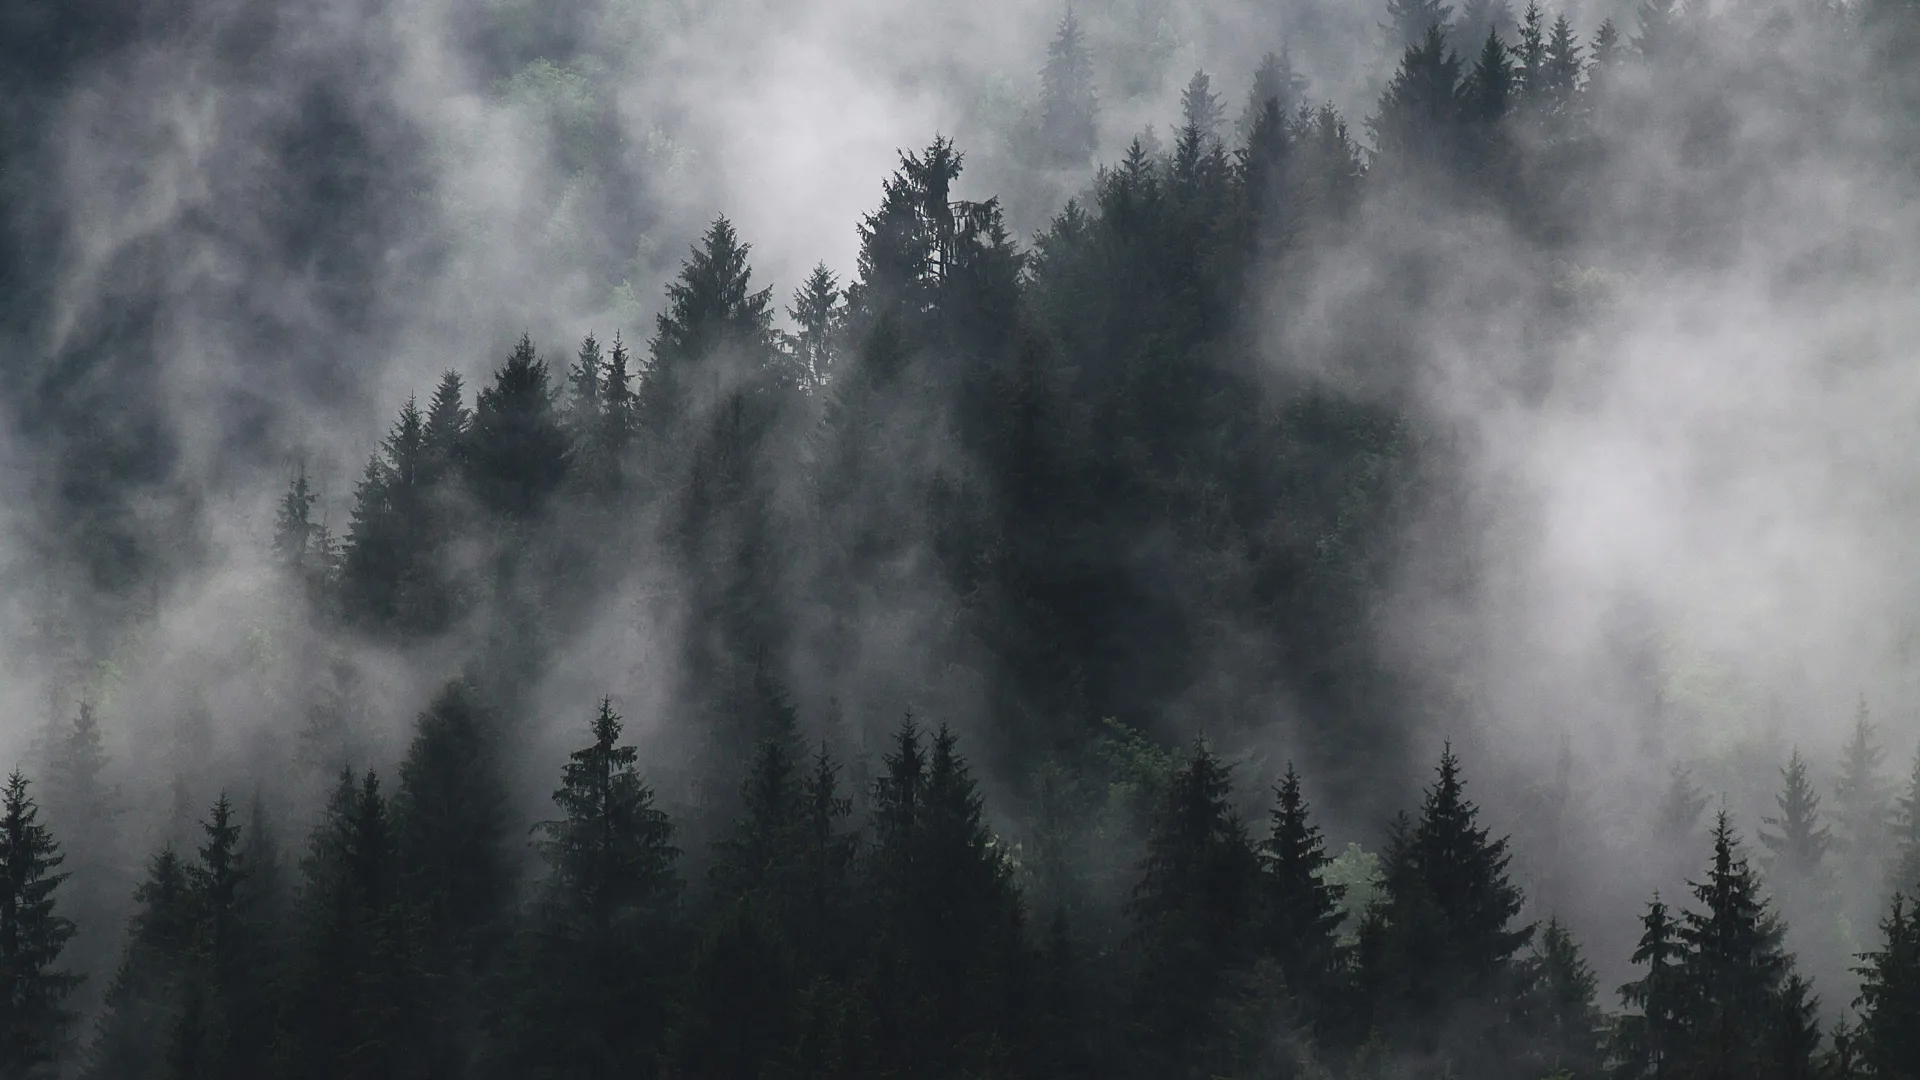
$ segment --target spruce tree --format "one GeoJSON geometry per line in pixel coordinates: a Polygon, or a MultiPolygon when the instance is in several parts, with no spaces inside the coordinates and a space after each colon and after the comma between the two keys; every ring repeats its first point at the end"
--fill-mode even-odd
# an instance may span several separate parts
{"type": "Polygon", "coordinates": [[[681,885],[675,869],[680,851],[672,845],[673,826],[638,773],[636,748],[621,743],[622,719],[604,699],[591,726],[592,743],[571,754],[553,797],[563,816],[540,824],[536,848],[549,870],[524,948],[509,1056],[521,1076],[595,1078],[655,1075],[663,1047],[672,943],[669,934],[681,885]]]}
{"type": "Polygon", "coordinates": [[[870,874],[878,908],[876,1004],[885,1038],[877,1049],[882,1061],[916,1076],[935,1068],[988,1068],[993,1046],[1020,1045],[1031,970],[1023,938],[1024,913],[1006,856],[984,821],[982,799],[952,732],[942,725],[927,748],[910,717],[902,726],[872,795],[876,845],[870,856],[870,874]]]}
{"type": "Polygon", "coordinates": [[[1877,726],[1872,721],[1863,696],[1858,705],[1853,728],[1842,754],[1833,793],[1835,840],[1852,865],[1863,868],[1879,864],[1883,860],[1889,821],[1889,784],[1882,774],[1886,753],[1880,744],[1877,726]]]}
{"type": "Polygon", "coordinates": [[[804,283],[795,292],[788,314],[799,330],[788,341],[802,384],[810,388],[822,387],[832,376],[842,316],[842,291],[834,274],[822,263],[816,265],[804,283]]]}
{"type": "Polygon", "coordinates": [[[472,412],[465,404],[464,380],[457,371],[449,370],[442,375],[429,404],[423,430],[426,461],[425,472],[430,483],[439,484],[457,478],[464,466],[468,439],[473,417],[472,412]]]}
{"type": "Polygon", "coordinates": [[[1830,830],[1819,821],[1820,799],[1807,775],[1805,761],[1796,748],[1781,771],[1783,787],[1776,797],[1777,816],[1765,816],[1762,821],[1772,829],[1761,829],[1760,839],[1771,854],[1773,868],[1787,880],[1796,884],[1813,882],[1821,872],[1823,860],[1832,844],[1830,830]]]}
{"type": "Polygon", "coordinates": [[[1478,807],[1466,798],[1459,762],[1448,745],[1443,753],[1417,819],[1397,821],[1382,860],[1381,893],[1370,908],[1360,936],[1358,977],[1377,1023],[1393,1031],[1408,1052],[1437,1055],[1461,1068],[1515,1061],[1515,1051],[1501,1045],[1502,1030],[1496,1018],[1513,1010],[1525,985],[1514,959],[1532,937],[1533,926],[1513,926],[1525,898],[1508,876],[1509,844],[1478,823],[1478,807]]]}
{"type": "Polygon", "coordinates": [[[1863,977],[1857,1006],[1860,1018],[1856,1041],[1861,1062],[1872,1077],[1920,1077],[1920,923],[1903,896],[1896,894],[1880,927],[1882,938],[1879,949],[1861,955],[1862,965],[1855,970],[1863,977]]]}
{"type": "Polygon", "coordinates": [[[1522,977],[1529,984],[1521,1001],[1519,1022],[1538,1076],[1559,1075],[1583,1078],[1600,1076],[1605,1058],[1603,1036],[1607,1026],[1597,1002],[1597,979],[1569,930],[1555,918],[1550,918],[1542,929],[1522,977]]]}
{"type": "Polygon", "coordinates": [[[1069,5],[1048,48],[1047,60],[1041,72],[1040,135],[1046,163],[1059,166],[1084,166],[1090,163],[1097,144],[1098,104],[1093,81],[1092,60],[1081,25],[1069,5]]]}
{"type": "Polygon", "coordinates": [[[0,1076],[27,1078],[50,1074],[67,1049],[73,1015],[65,1003],[81,978],[59,967],[62,954],[77,930],[59,911],[56,895],[67,876],[59,870],[64,859],[48,828],[39,822],[39,808],[28,792],[29,781],[17,770],[9,775],[0,794],[0,1076]]]}
{"type": "Polygon", "coordinates": [[[1202,741],[1171,777],[1153,818],[1137,882],[1128,905],[1140,967],[1133,1005],[1145,1052],[1160,1070],[1174,1069],[1216,1036],[1217,1002],[1242,958],[1241,946],[1252,926],[1260,884],[1260,861],[1230,803],[1231,781],[1227,766],[1202,741]]]}
{"type": "Polygon", "coordinates": [[[1911,896],[1920,895],[1920,752],[1916,754],[1905,790],[1894,802],[1890,842],[1891,862],[1888,871],[1889,891],[1911,896]]]}
{"type": "Polygon", "coordinates": [[[1460,111],[1458,88],[1461,78],[1461,58],[1448,47],[1444,34],[1437,28],[1407,47],[1399,66],[1382,95],[1376,115],[1367,121],[1381,162],[1398,176],[1452,163],[1460,111]]]}
{"type": "Polygon", "coordinates": [[[562,425],[547,363],[538,356],[530,339],[523,334],[506,360],[494,373],[492,382],[478,393],[468,441],[467,468],[480,505],[506,521],[526,521],[541,511],[566,477],[571,445],[562,425]]]}
{"type": "Polygon", "coordinates": [[[86,1072],[90,1080],[136,1080],[147,1077],[162,1079],[165,1055],[182,1027],[180,1007],[194,974],[195,949],[198,943],[197,911],[187,864],[169,847],[151,858],[146,878],[134,891],[134,910],[129,922],[124,954],[106,995],[104,1011],[97,1023],[86,1072]]]}
{"type": "Polygon", "coordinates": [[[1656,892],[1641,918],[1641,933],[1630,961],[1647,969],[1641,977],[1622,986],[1618,994],[1630,1011],[1616,1023],[1612,1043],[1615,1076],[1623,1080],[1670,1080],[1683,1075],[1686,1029],[1687,989],[1682,979],[1685,954],[1678,923],[1656,892]]]}
{"type": "Polygon", "coordinates": [[[1259,915],[1265,950],[1273,956],[1292,993],[1304,1002],[1324,1002],[1338,970],[1336,935],[1344,913],[1341,903],[1345,888],[1325,881],[1325,869],[1333,861],[1326,853],[1321,829],[1311,821],[1298,776],[1290,762],[1276,789],[1268,837],[1258,846],[1261,865],[1259,915]]]}
{"type": "Polygon", "coordinates": [[[1684,1020],[1685,1044],[1681,1057],[1688,1074],[1729,1080],[1768,1069],[1772,1056],[1765,1042],[1766,1026],[1753,1023],[1756,1017],[1776,1015],[1776,1006],[1792,965],[1780,947],[1784,930],[1761,895],[1759,881],[1741,850],[1726,813],[1721,811],[1713,831],[1713,856],[1705,879],[1689,886],[1700,907],[1682,913],[1678,936],[1686,952],[1679,973],[1685,996],[1684,1020]]]}
{"type": "Polygon", "coordinates": [[[1389,47],[1396,51],[1412,48],[1436,34],[1444,41],[1451,28],[1453,8],[1439,0],[1387,0],[1386,12],[1387,20],[1382,26],[1387,35],[1389,47]]]}
{"type": "MultiPolygon", "coordinates": [[[[42,801],[47,827],[61,835],[84,838],[86,842],[67,851],[62,871],[69,875],[62,894],[62,909],[75,922],[76,934],[66,955],[76,971],[91,975],[90,983],[104,983],[116,960],[120,924],[125,918],[120,793],[107,782],[108,757],[95,702],[83,696],[72,718],[55,733],[48,754],[42,801]]],[[[83,1009],[98,999],[89,993],[81,1004],[83,1009]]]]}

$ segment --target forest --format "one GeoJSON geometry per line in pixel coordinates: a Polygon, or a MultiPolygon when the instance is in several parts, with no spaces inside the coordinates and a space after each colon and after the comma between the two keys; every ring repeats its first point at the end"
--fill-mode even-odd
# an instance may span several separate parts
{"type": "MultiPolygon", "coordinates": [[[[1034,102],[985,153],[1008,201],[970,186],[968,149],[944,133],[902,152],[858,221],[852,269],[819,264],[786,294],[755,275],[755,240],[725,213],[679,227],[693,239],[651,302],[603,244],[578,254],[644,333],[529,330],[388,401],[377,444],[290,421],[242,378],[216,384],[233,426],[202,444],[166,418],[171,257],[89,270],[117,302],[73,319],[60,280],[78,264],[35,171],[62,147],[58,124],[28,117],[150,25],[70,17],[36,0],[0,17],[0,87],[14,134],[0,141],[0,352],[54,357],[7,391],[8,498],[34,526],[3,529],[8,590],[63,598],[26,625],[0,603],[9,660],[6,730],[18,762],[0,791],[0,1080],[1021,1077],[1741,1080],[1920,1076],[1920,758],[1896,678],[1780,676],[1769,653],[1717,684],[1660,643],[1682,632],[1631,599],[1608,611],[1608,673],[1534,700],[1528,673],[1489,662],[1492,616],[1515,555],[1494,542],[1497,440],[1443,403],[1469,383],[1524,406],[1601,396],[1585,358],[1638,288],[1751,276],[1773,306],[1905,297],[1920,126],[1920,6],[1908,0],[1644,0],[1618,23],[1496,0],[1390,0],[1375,16],[1390,62],[1351,120],[1276,41],[1252,72],[1184,77],[1174,114],[1117,144],[1092,12],[1053,12],[1034,102]],[[250,532],[223,496],[265,475],[275,491],[250,532]],[[1484,717],[1555,712],[1524,735],[1484,717]],[[1812,204],[1858,210],[1787,231],[1812,204]],[[313,447],[350,442],[351,476],[313,447]]],[[[223,240],[297,267],[318,298],[296,316],[265,301],[231,318],[265,354],[287,320],[321,320],[341,355],[376,349],[381,311],[452,255],[369,247],[428,211],[422,149],[322,86],[283,141],[278,231],[223,240]]],[[[575,84],[549,60],[589,46],[524,5],[492,5],[463,44],[510,89],[575,84]]],[[[618,203],[619,136],[585,109],[552,145],[591,198],[618,203]]],[[[219,26],[220,63],[261,63],[278,24],[257,12],[219,26]]],[[[390,389],[342,363],[289,374],[315,402],[390,389]]],[[[1879,323],[1844,338],[1817,388],[1903,346],[1879,323]]],[[[639,205],[594,211],[608,234],[653,220],[639,205]]]]}

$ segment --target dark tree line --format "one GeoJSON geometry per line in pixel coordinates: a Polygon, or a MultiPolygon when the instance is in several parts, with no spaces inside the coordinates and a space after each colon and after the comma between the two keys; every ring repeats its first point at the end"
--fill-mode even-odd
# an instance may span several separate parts
{"type": "Polygon", "coordinates": [[[1781,942],[1785,928],[1724,811],[1684,908],[1650,900],[1619,1012],[1611,1012],[1577,941],[1559,920],[1522,921],[1525,897],[1508,872],[1509,844],[1483,824],[1455,754],[1444,751],[1417,811],[1394,820],[1374,895],[1349,928],[1321,832],[1291,766],[1274,785],[1267,822],[1255,831],[1234,810],[1233,769],[1202,742],[1154,767],[1117,948],[1059,908],[1036,918],[1019,850],[996,832],[955,734],[905,719],[865,789],[850,789],[831,750],[806,744],[789,712],[768,718],[739,783],[739,812],[692,881],[678,823],[661,809],[611,702],[603,702],[552,791],[553,815],[522,842],[501,812],[497,722],[457,680],[423,711],[391,789],[374,772],[342,772],[294,865],[283,864],[272,820],[220,797],[203,817],[194,846],[156,851],[136,892],[121,961],[91,1034],[64,1003],[79,981],[61,962],[75,926],[60,914],[61,852],[17,773],[0,804],[0,1062],[7,1076],[153,1077],[1240,1076],[1784,1077],[1913,1075],[1920,1017],[1920,939],[1906,899],[1894,894],[1876,948],[1861,955],[1857,1020],[1823,1033],[1813,989],[1781,942]],[[523,879],[511,851],[528,842],[540,869],[523,879]]]}

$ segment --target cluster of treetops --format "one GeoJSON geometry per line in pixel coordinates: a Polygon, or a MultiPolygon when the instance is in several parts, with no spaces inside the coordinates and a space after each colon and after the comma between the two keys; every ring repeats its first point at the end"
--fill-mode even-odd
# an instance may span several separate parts
{"type": "MultiPolygon", "coordinates": [[[[1067,906],[1030,911],[1023,857],[985,823],[982,796],[951,731],[901,723],[866,788],[849,789],[831,752],[806,745],[790,712],[770,722],[738,786],[738,816],[703,856],[684,851],[609,703],[603,703],[561,771],[551,816],[533,829],[538,873],[524,877],[502,769],[500,723],[468,681],[453,681],[424,709],[391,788],[372,772],[343,771],[296,860],[286,860],[261,800],[243,813],[222,795],[186,845],[154,853],[136,892],[121,959],[91,1031],[78,1031],[62,951],[77,929],[62,913],[63,852],[19,772],[5,782],[0,823],[0,1075],[122,1078],[1134,1076],[1149,1077],[1913,1077],[1920,1068],[1920,920],[1897,890],[1883,906],[1878,946],[1857,957],[1861,988],[1847,1019],[1823,1032],[1813,988],[1781,943],[1785,929],[1726,812],[1718,814],[1683,902],[1648,901],[1619,1012],[1609,1012],[1577,940],[1559,920],[1521,921],[1527,899],[1509,874],[1509,845],[1483,825],[1452,750],[1443,751],[1417,812],[1393,820],[1369,901],[1352,912],[1292,766],[1275,782],[1267,822],[1254,829],[1233,809],[1232,768],[1202,742],[1139,767],[1131,808],[1142,830],[1119,923],[1108,938],[1075,923],[1067,906]]],[[[1762,837],[1778,874],[1829,841],[1797,760],[1762,837]]],[[[1920,768],[1892,817],[1900,889],[1920,888],[1920,768]]],[[[89,710],[69,729],[61,780],[97,773],[104,754],[89,710]]]]}
{"type": "MultiPolygon", "coordinates": [[[[1526,900],[1446,753],[1417,813],[1393,823],[1373,897],[1350,916],[1291,768],[1258,838],[1232,811],[1230,769],[1204,745],[1174,761],[1100,732],[1146,728],[1211,684],[1222,716],[1280,684],[1301,712],[1304,760],[1347,764],[1391,755],[1409,729],[1402,686],[1371,653],[1370,598],[1433,462],[1399,410],[1272,378],[1238,315],[1243,297],[1350,230],[1376,194],[1417,176],[1494,209],[1548,246],[1572,235],[1581,216],[1566,180],[1612,146],[1596,124],[1616,67],[1678,75],[1705,44],[1708,16],[1649,2],[1631,44],[1607,26],[1587,45],[1531,8],[1504,41],[1499,8],[1394,0],[1388,14],[1408,47],[1360,149],[1332,108],[1307,106],[1281,58],[1263,66],[1235,134],[1204,75],[1190,83],[1171,150],[1140,139],[1023,252],[993,202],[954,199],[961,155],[944,139],[907,156],[860,227],[859,273],[846,289],[823,266],[798,291],[783,333],[730,224],[714,222],[671,287],[644,360],[589,338],[559,379],[525,339],[472,401],[450,373],[424,409],[409,401],[360,481],[344,537],[325,527],[304,473],[281,502],[273,548],[312,625],[395,645],[457,638],[475,655],[427,710],[390,787],[321,707],[309,719],[315,752],[341,771],[298,860],[283,860],[265,801],[243,814],[221,798],[192,839],[152,856],[99,1017],[76,1019],[58,825],[101,766],[97,722],[74,720],[43,825],[26,779],[11,779],[0,815],[0,1077],[865,1076],[1777,1076],[1920,1075],[1920,923],[1899,896],[1886,900],[1849,1021],[1825,1032],[1756,872],[1723,814],[1687,898],[1649,903],[1617,1016],[1563,924],[1520,922],[1526,900]],[[985,693],[992,775],[1121,745],[1137,842],[1111,904],[1072,892],[1067,853],[1001,841],[951,732],[901,726],[870,777],[843,783],[840,756],[801,742],[779,669],[792,656],[831,674],[858,669],[863,613],[928,596],[931,582],[953,609],[912,646],[985,693]],[[679,708],[707,794],[695,821],[662,810],[609,704],[567,764],[526,872],[502,766],[524,750],[525,689],[639,550],[680,592],[679,708]],[[1266,660],[1234,679],[1197,677],[1258,625],[1266,660]]],[[[1092,154],[1096,104],[1080,32],[1069,17],[1049,54],[1041,146],[1069,161],[1092,154]]],[[[1803,770],[1769,838],[1776,869],[1823,845],[1803,770]]],[[[1913,795],[1896,815],[1908,858],[1918,849],[1913,795]]],[[[1327,768],[1324,787],[1351,805],[1351,770],[1327,768]]],[[[65,831],[66,858],[84,860],[89,830],[65,831]]]]}

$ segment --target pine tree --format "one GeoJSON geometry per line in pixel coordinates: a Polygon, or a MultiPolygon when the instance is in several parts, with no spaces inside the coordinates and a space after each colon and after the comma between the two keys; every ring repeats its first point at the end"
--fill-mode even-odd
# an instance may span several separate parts
{"type": "Polygon", "coordinates": [[[1579,1078],[1600,1076],[1604,1059],[1603,1036],[1606,1025],[1596,1000],[1597,979],[1568,929],[1555,918],[1550,918],[1541,932],[1522,979],[1530,984],[1522,1000],[1522,1037],[1530,1042],[1537,1076],[1564,1075],[1579,1078]]]}
{"type": "Polygon", "coordinates": [[[503,365],[494,372],[493,382],[478,393],[468,441],[468,470],[480,505],[509,521],[525,521],[540,512],[565,479],[570,457],[570,444],[560,421],[547,363],[537,355],[531,340],[524,333],[503,365]]]}
{"type": "Polygon", "coordinates": [[[621,744],[621,718],[604,699],[591,726],[593,743],[571,754],[553,798],[563,816],[539,825],[537,849],[549,871],[526,945],[510,1057],[524,1076],[597,1078],[653,1075],[664,1042],[665,975],[672,968],[668,931],[681,885],[675,869],[679,851],[672,845],[673,825],[637,771],[637,749],[621,744]]]}
{"type": "Polygon", "coordinates": [[[395,840],[408,919],[418,924],[419,966],[432,977],[423,1006],[427,1022],[411,1036],[421,1053],[458,1073],[480,1039],[481,1004],[474,987],[488,974],[513,897],[511,865],[506,849],[508,798],[497,753],[495,724],[469,683],[457,679],[442,688],[416,722],[414,737],[399,771],[400,783],[393,805],[395,840]]]}
{"type": "Polygon", "coordinates": [[[397,1067],[412,1048],[406,1038],[415,1020],[412,1007],[417,988],[406,977],[413,960],[412,941],[400,893],[400,873],[389,804],[375,773],[343,772],[311,837],[303,863],[297,915],[299,939],[292,972],[287,1023],[280,1052],[289,1077],[324,1080],[343,1075],[378,1074],[397,1067]]]}
{"type": "Polygon", "coordinates": [[[1514,90],[1515,74],[1507,50],[1496,34],[1489,32],[1479,53],[1461,86],[1462,109],[1467,120],[1482,125],[1495,124],[1506,116],[1514,90]]]}
{"type": "Polygon", "coordinates": [[[1889,870],[1889,891],[1911,896],[1920,895],[1920,752],[1916,754],[1905,792],[1895,800],[1890,841],[1892,860],[1889,870]]]}
{"type": "Polygon", "coordinates": [[[197,912],[187,864],[169,847],[151,858],[146,879],[134,890],[134,911],[130,920],[124,954],[105,999],[105,1011],[98,1022],[86,1074],[95,1080],[130,1080],[147,1077],[161,1080],[165,1054],[181,1026],[180,1006],[190,981],[198,941],[197,912]]]}
{"type": "Polygon", "coordinates": [[[277,509],[274,528],[273,551],[294,581],[304,584],[310,583],[316,568],[314,564],[316,531],[318,527],[312,516],[317,494],[312,490],[304,461],[298,466],[295,476],[277,509]]]}
{"type": "Polygon", "coordinates": [[[465,404],[464,380],[457,371],[449,370],[443,373],[429,404],[424,425],[425,474],[430,482],[439,484],[459,476],[465,465],[468,439],[473,419],[472,412],[465,404]]]}
{"type": "Polygon", "coordinates": [[[835,275],[822,263],[816,265],[800,288],[796,290],[788,314],[799,329],[788,341],[803,385],[809,388],[822,387],[831,379],[843,311],[841,304],[842,294],[835,275]]]}
{"type": "Polygon", "coordinates": [[[106,774],[109,763],[97,709],[92,700],[82,697],[71,720],[55,733],[48,751],[42,804],[48,829],[61,835],[86,838],[84,843],[66,852],[62,907],[77,929],[66,955],[76,971],[83,973],[110,972],[116,958],[119,923],[124,917],[124,884],[120,870],[122,805],[118,790],[109,786],[106,774]]]}
{"type": "Polygon", "coordinates": [[[1400,174],[1451,163],[1459,114],[1460,58],[1447,45],[1445,35],[1436,27],[1406,49],[1400,65],[1383,94],[1376,115],[1368,121],[1380,161],[1400,174]]]}
{"type": "Polygon", "coordinates": [[[1261,864],[1259,916],[1266,948],[1275,959],[1290,989],[1301,1001],[1323,1001],[1337,972],[1336,936],[1344,912],[1341,903],[1345,888],[1325,881],[1325,869],[1332,860],[1326,853],[1320,828],[1311,822],[1298,776],[1290,763],[1277,787],[1268,836],[1258,847],[1261,864]]]}
{"type": "Polygon", "coordinates": [[[1293,66],[1290,51],[1283,47],[1280,51],[1266,53],[1254,73],[1247,100],[1235,125],[1235,134],[1244,146],[1250,142],[1254,129],[1270,106],[1283,119],[1292,116],[1303,103],[1309,83],[1293,66]]]}
{"type": "Polygon", "coordinates": [[[1616,1024],[1613,1041],[1614,1075],[1621,1080],[1668,1080],[1683,1075],[1687,989],[1682,980],[1686,949],[1679,936],[1679,925],[1657,893],[1647,906],[1641,921],[1642,931],[1630,962],[1647,967],[1643,976],[1620,987],[1619,996],[1631,1011],[1616,1024]]]}
{"type": "Polygon", "coordinates": [[[1822,861],[1831,845],[1830,830],[1819,821],[1819,797],[1807,776],[1805,762],[1797,749],[1792,752],[1788,765],[1782,768],[1783,787],[1775,800],[1779,816],[1763,817],[1763,822],[1773,829],[1761,829],[1760,839],[1772,855],[1772,865],[1788,880],[1798,883],[1813,882],[1822,869],[1822,861]]]}
{"type": "Polygon", "coordinates": [[[1563,12],[1554,21],[1549,32],[1541,65],[1542,100],[1550,115],[1561,118],[1570,110],[1578,92],[1586,65],[1581,55],[1582,49],[1566,16],[1563,12]]]}
{"type": "Polygon", "coordinates": [[[1436,34],[1444,41],[1450,29],[1453,8],[1439,0],[1387,0],[1387,22],[1381,25],[1388,37],[1389,47],[1395,51],[1412,49],[1436,34]]]}
{"type": "Polygon", "coordinates": [[[28,793],[29,781],[17,770],[10,774],[0,795],[0,1076],[26,1078],[49,1074],[66,1050],[73,1017],[65,1002],[81,979],[57,966],[65,948],[76,932],[74,924],[59,913],[56,895],[67,876],[58,870],[64,860],[59,845],[38,819],[39,807],[28,793]]]}
{"type": "Polygon", "coordinates": [[[1478,824],[1478,807],[1467,799],[1457,756],[1447,746],[1416,820],[1396,822],[1382,860],[1381,891],[1362,926],[1358,979],[1370,997],[1376,1023],[1392,1020],[1412,1053],[1437,1054],[1461,1067],[1478,1060],[1488,1068],[1515,1055],[1499,1043],[1502,1033],[1492,1017],[1511,1010],[1523,985],[1514,958],[1532,937],[1533,926],[1512,926],[1525,898],[1508,876],[1509,845],[1478,824]],[[1460,1018],[1478,1014],[1474,1023],[1460,1018]]]}
{"type": "Polygon", "coordinates": [[[749,257],[752,247],[740,241],[730,220],[720,216],[710,224],[667,289],[667,307],[656,316],[656,332],[650,343],[652,361],[642,378],[636,402],[638,422],[657,460],[657,467],[672,475],[685,465],[685,454],[676,446],[688,426],[719,404],[696,373],[715,363],[731,374],[726,383],[763,370],[774,359],[771,288],[753,290],[749,257]]]}
{"type": "Polygon", "coordinates": [[[872,806],[876,845],[870,856],[870,878],[877,907],[879,965],[875,994],[882,1030],[888,1033],[877,1049],[881,1062],[919,1076],[934,1068],[984,1068],[989,1063],[980,1056],[996,1045],[1018,1044],[1030,974],[1024,947],[1022,906],[1007,859],[984,822],[982,800],[952,733],[943,726],[927,749],[910,717],[898,732],[883,775],[875,781],[872,806]]]}
{"type": "Polygon", "coordinates": [[[1862,955],[1863,965],[1855,970],[1862,978],[1859,1001],[1860,1023],[1857,1034],[1859,1056],[1869,1075],[1876,1077],[1909,1077],[1920,1075],[1920,919],[1916,919],[1903,896],[1896,894],[1881,927],[1882,941],[1879,949],[1862,955]]]}
{"type": "Polygon", "coordinates": [[[604,389],[606,358],[599,342],[590,332],[583,340],[574,362],[567,372],[567,396],[565,416],[577,443],[586,439],[599,420],[604,389]]]}
{"type": "Polygon", "coordinates": [[[1540,106],[1547,97],[1546,61],[1547,49],[1545,16],[1537,0],[1530,0],[1522,18],[1514,54],[1519,97],[1530,106],[1540,106]]]}
{"type": "Polygon", "coordinates": [[[1713,856],[1706,879],[1689,886],[1700,908],[1682,913],[1678,937],[1686,950],[1680,973],[1685,993],[1685,1066],[1692,1075],[1730,1079],[1766,1070],[1772,1055],[1762,1036],[1766,1029],[1751,1023],[1754,1017],[1772,1015],[1792,967],[1781,947],[1783,929],[1760,894],[1759,883],[1740,847],[1725,812],[1719,813],[1713,833],[1713,856]]]}
{"type": "Polygon", "coordinates": [[[1092,61],[1082,28],[1069,5],[1048,48],[1048,58],[1041,72],[1040,134],[1047,163],[1059,166],[1078,167],[1089,164],[1097,145],[1098,103],[1093,82],[1092,61]]]}
{"type": "Polygon", "coordinates": [[[1864,696],[1859,703],[1852,732],[1843,751],[1834,790],[1835,823],[1838,831],[1836,841],[1855,866],[1877,865],[1884,857],[1888,826],[1890,786],[1881,773],[1887,755],[1879,743],[1877,726],[1872,722],[1864,696]]]}
{"type": "Polygon", "coordinates": [[[1691,773],[1675,765],[1670,771],[1668,786],[1658,806],[1658,821],[1663,839],[1670,843],[1683,843],[1691,839],[1700,822],[1700,815],[1705,811],[1708,800],[1692,779],[1691,773]]]}
{"type": "Polygon", "coordinates": [[[1217,131],[1224,112],[1218,97],[1212,90],[1210,77],[1205,71],[1196,71],[1183,91],[1181,101],[1182,125],[1179,131],[1174,154],[1175,177],[1190,186],[1198,184],[1210,150],[1217,149],[1217,131]]]}
{"type": "Polygon", "coordinates": [[[1151,824],[1146,851],[1128,907],[1141,967],[1134,1005],[1146,1052],[1161,1070],[1176,1068],[1216,1037],[1216,1005],[1241,957],[1240,943],[1252,925],[1260,882],[1260,863],[1242,824],[1230,807],[1231,781],[1226,765],[1203,743],[1198,743],[1170,780],[1151,824]]]}
{"type": "Polygon", "coordinates": [[[1460,9],[1460,18],[1454,30],[1453,39],[1469,47],[1475,42],[1483,42],[1490,34],[1499,36],[1503,41],[1507,40],[1515,27],[1515,17],[1509,0],[1465,0],[1460,9]]]}

